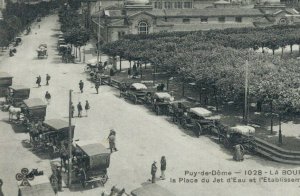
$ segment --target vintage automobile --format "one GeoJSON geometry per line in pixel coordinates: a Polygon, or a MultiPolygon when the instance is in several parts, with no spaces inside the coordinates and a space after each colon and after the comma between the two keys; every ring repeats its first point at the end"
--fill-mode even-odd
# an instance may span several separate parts
{"type": "Polygon", "coordinates": [[[59,38],[58,41],[57,46],[57,48],[58,50],[61,45],[66,45],[66,42],[64,38],[59,38]]]}
{"type": "Polygon", "coordinates": [[[31,98],[29,99],[23,100],[24,104],[22,108],[22,111],[24,115],[24,118],[29,122],[33,122],[37,123],[39,121],[43,121],[45,120],[47,104],[41,99],[39,98],[31,98]]]}
{"type": "Polygon", "coordinates": [[[174,196],[176,195],[172,193],[168,190],[164,188],[157,184],[153,183],[152,184],[148,184],[134,190],[131,193],[132,196],[174,196]]]}
{"type": "Polygon", "coordinates": [[[8,87],[12,85],[12,79],[13,77],[9,74],[5,72],[0,72],[0,97],[5,97],[7,96],[8,88],[8,87]]]}
{"type": "Polygon", "coordinates": [[[210,111],[204,108],[200,107],[194,107],[189,109],[184,115],[183,119],[182,120],[182,125],[184,128],[188,128],[192,130],[193,130],[197,137],[198,137],[203,134],[208,134],[219,135],[219,130],[218,126],[220,117],[221,116],[215,115],[210,111]]]}
{"type": "Polygon", "coordinates": [[[28,180],[29,183],[28,184],[24,184],[22,181],[22,180],[18,182],[18,186],[19,188],[18,192],[18,196],[54,196],[56,195],[49,180],[47,176],[43,175],[39,175],[41,176],[33,176],[35,177],[31,179],[33,180],[28,180]]]}
{"type": "Polygon", "coordinates": [[[135,104],[139,103],[143,103],[145,100],[146,95],[147,97],[147,86],[141,83],[132,83],[127,91],[126,96],[126,98],[130,100],[135,104]]]}
{"type": "Polygon", "coordinates": [[[37,51],[37,55],[38,59],[45,58],[49,57],[48,56],[47,49],[47,44],[40,44],[37,50],[35,51],[37,51]]]}
{"type": "Polygon", "coordinates": [[[230,148],[238,144],[242,145],[244,148],[245,149],[251,152],[253,152],[254,151],[256,146],[255,143],[255,128],[250,126],[244,125],[236,125],[238,126],[230,127],[226,127],[224,126],[221,130],[220,128],[219,137],[219,141],[224,144],[225,147],[230,148]]]}
{"type": "Polygon", "coordinates": [[[188,112],[190,108],[195,107],[197,107],[199,104],[192,102],[191,102],[187,100],[178,100],[171,102],[168,109],[170,110],[168,111],[169,115],[170,117],[171,115],[172,121],[177,123],[182,124],[182,121],[184,117],[184,113],[188,112]]]}
{"type": "Polygon", "coordinates": [[[7,98],[7,102],[12,105],[16,107],[20,107],[23,103],[23,100],[28,99],[30,94],[30,88],[26,87],[22,85],[13,85],[11,86],[10,86],[8,91],[7,98]]]}
{"type": "Polygon", "coordinates": [[[170,102],[174,101],[174,97],[172,97],[169,93],[165,92],[155,92],[152,98],[152,103],[153,109],[156,113],[157,115],[164,114],[168,114],[170,102]]]}
{"type": "MultiPolygon", "coordinates": [[[[59,119],[49,119],[51,120],[46,120],[40,125],[33,127],[30,131],[30,140],[32,143],[34,148],[48,152],[51,158],[55,158],[59,156],[62,148],[69,140],[69,123],[63,120],[59,119]]],[[[74,131],[75,127],[73,124],[71,127],[71,138],[75,137],[74,136],[74,131]]]]}
{"type": "Polygon", "coordinates": [[[64,44],[62,44],[58,46],[59,55],[62,55],[68,52],[71,53],[71,49],[68,45],[64,44]]]}
{"type": "Polygon", "coordinates": [[[75,63],[75,56],[67,52],[68,53],[64,53],[62,56],[62,62],[65,63],[75,63]]]}
{"type": "Polygon", "coordinates": [[[88,186],[92,188],[96,187],[99,185],[103,185],[107,182],[108,178],[107,173],[107,168],[109,168],[110,162],[110,151],[98,141],[92,141],[89,140],[85,141],[76,141],[73,152],[73,157],[72,184],[76,184],[80,183],[84,188],[88,186]]]}

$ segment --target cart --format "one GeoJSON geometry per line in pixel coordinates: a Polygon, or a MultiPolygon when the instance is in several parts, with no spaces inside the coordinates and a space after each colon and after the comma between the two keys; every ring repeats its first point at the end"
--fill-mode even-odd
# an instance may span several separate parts
{"type": "MultiPolygon", "coordinates": [[[[69,140],[69,123],[66,121],[59,119],[52,119],[48,120],[45,120],[40,127],[37,127],[38,131],[37,135],[34,135],[34,138],[32,138],[32,141],[36,142],[35,147],[40,148],[48,152],[51,158],[55,158],[60,156],[60,152],[63,146],[67,144],[69,140]]],[[[72,137],[73,139],[75,126],[73,124],[71,127],[71,139],[72,137]]]]}
{"type": "Polygon", "coordinates": [[[200,107],[194,107],[189,109],[189,111],[185,113],[183,118],[182,121],[182,126],[185,128],[192,129],[196,135],[198,137],[203,134],[208,134],[219,135],[219,129],[218,127],[220,116],[215,115],[210,111],[204,108],[200,107]]]}
{"type": "Polygon", "coordinates": [[[227,148],[231,148],[236,145],[239,144],[243,146],[244,148],[245,149],[250,152],[254,152],[255,148],[256,148],[255,141],[255,128],[250,126],[244,125],[236,125],[238,126],[230,127],[225,127],[219,131],[219,141],[224,144],[225,147],[227,148]]]}
{"type": "Polygon", "coordinates": [[[9,87],[9,89],[7,97],[7,102],[15,107],[19,107],[23,104],[23,100],[28,99],[30,94],[30,88],[26,87],[22,85],[13,85],[9,87]]]}
{"type": "Polygon", "coordinates": [[[18,183],[19,190],[18,191],[18,196],[55,196],[55,194],[51,184],[50,181],[47,176],[43,175],[39,176],[34,176],[33,180],[29,181],[29,184],[27,185],[22,185],[22,182],[18,183]]]}
{"type": "Polygon", "coordinates": [[[153,109],[156,113],[157,115],[164,114],[168,114],[170,102],[174,101],[174,97],[172,97],[169,93],[165,92],[155,92],[153,96],[153,109]]]}
{"type": "Polygon", "coordinates": [[[99,142],[95,141],[77,141],[74,146],[73,159],[72,183],[72,184],[76,184],[81,183],[84,189],[88,186],[92,188],[102,185],[102,186],[106,183],[108,179],[107,172],[107,168],[109,168],[110,162],[110,151],[99,142]]]}
{"type": "Polygon", "coordinates": [[[12,79],[13,77],[7,73],[5,72],[0,72],[0,97],[6,97],[8,93],[8,87],[12,85],[12,79]]]}
{"type": "Polygon", "coordinates": [[[169,115],[170,117],[171,115],[172,121],[177,123],[182,124],[183,116],[184,118],[184,113],[188,112],[190,108],[195,107],[199,104],[197,104],[186,100],[178,100],[171,102],[168,109],[170,110],[168,111],[169,115]]]}
{"type": "Polygon", "coordinates": [[[22,108],[23,113],[28,122],[32,122],[35,123],[39,121],[43,121],[45,120],[47,104],[42,100],[39,98],[33,98],[25,100],[24,101],[24,105],[22,108]]]}
{"type": "Polygon", "coordinates": [[[148,185],[143,186],[132,191],[131,194],[133,196],[174,196],[176,195],[172,193],[168,190],[164,188],[157,184],[146,184],[148,185]]]}
{"type": "Polygon", "coordinates": [[[38,59],[47,58],[48,57],[47,48],[47,44],[40,44],[37,50],[38,59]]]}

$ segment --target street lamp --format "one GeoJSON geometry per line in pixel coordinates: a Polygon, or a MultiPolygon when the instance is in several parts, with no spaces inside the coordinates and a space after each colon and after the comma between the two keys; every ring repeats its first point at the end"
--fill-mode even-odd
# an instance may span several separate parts
{"type": "Polygon", "coordinates": [[[100,3],[99,8],[98,24],[98,29],[97,44],[97,67],[99,67],[99,61],[101,61],[100,48],[100,33],[101,27],[100,29],[101,14],[101,1],[98,3],[100,3]]]}
{"type": "Polygon", "coordinates": [[[249,121],[248,117],[249,113],[248,108],[248,85],[249,81],[248,79],[249,75],[248,77],[249,67],[248,60],[246,60],[245,67],[245,86],[244,99],[245,97],[244,104],[244,119],[246,126],[248,123],[248,119],[249,121]]]}

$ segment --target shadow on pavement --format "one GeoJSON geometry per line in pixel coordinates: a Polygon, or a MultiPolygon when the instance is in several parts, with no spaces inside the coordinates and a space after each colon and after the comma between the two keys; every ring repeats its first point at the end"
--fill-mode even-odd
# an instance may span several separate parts
{"type": "Polygon", "coordinates": [[[27,133],[28,131],[25,127],[20,124],[20,122],[15,119],[14,119],[11,121],[10,121],[7,119],[2,119],[2,121],[8,124],[10,124],[15,133],[27,133]]]}

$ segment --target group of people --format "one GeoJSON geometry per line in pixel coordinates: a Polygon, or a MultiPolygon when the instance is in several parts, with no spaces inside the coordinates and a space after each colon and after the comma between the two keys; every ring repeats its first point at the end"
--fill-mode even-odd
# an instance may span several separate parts
{"type": "MultiPolygon", "coordinates": [[[[80,101],[79,102],[77,105],[78,117],[81,118],[82,116],[83,107],[80,101]]],[[[86,112],[86,117],[88,116],[88,112],[90,108],[90,104],[89,104],[88,100],[86,100],[84,108],[86,112]]],[[[71,118],[75,118],[74,117],[75,108],[72,102],[71,104],[71,118]]]]}
{"type": "Polygon", "coordinates": [[[127,71],[128,75],[128,78],[135,78],[139,77],[141,69],[141,65],[138,61],[138,63],[134,63],[132,69],[130,68],[128,68],[128,73],[127,71]]]}
{"type": "MultiPolygon", "coordinates": [[[[41,79],[42,81],[40,74],[37,78],[36,76],[36,84],[39,86],[37,87],[41,87],[41,79]]],[[[50,82],[51,76],[48,74],[46,74],[46,79],[45,77],[46,81],[46,85],[48,86],[49,84],[49,80],[50,82]]]]}
{"type": "MultiPolygon", "coordinates": [[[[161,173],[160,179],[165,180],[165,175],[166,167],[167,165],[165,156],[162,156],[160,161],[160,165],[161,173]]],[[[151,166],[151,175],[152,177],[151,182],[154,183],[156,182],[156,174],[157,170],[156,161],[154,161],[151,166]]]]}

